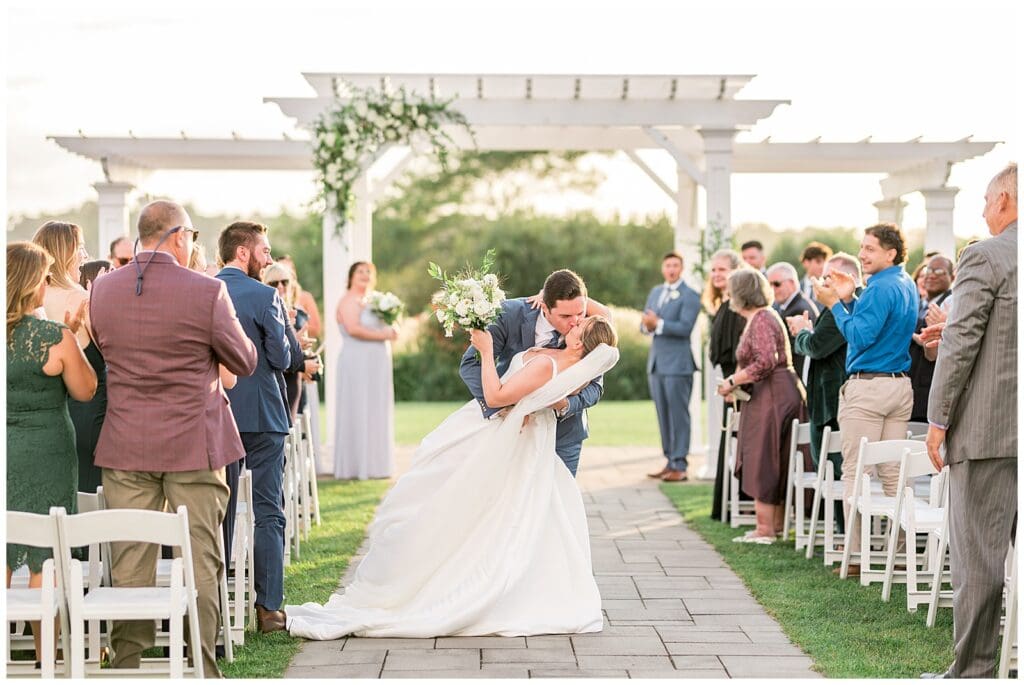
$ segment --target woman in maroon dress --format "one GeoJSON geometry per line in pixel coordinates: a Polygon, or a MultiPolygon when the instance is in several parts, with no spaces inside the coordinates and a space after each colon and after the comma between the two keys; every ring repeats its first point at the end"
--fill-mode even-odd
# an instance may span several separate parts
{"type": "Polygon", "coordinates": [[[727,397],[740,385],[751,397],[741,406],[736,465],[736,473],[743,491],[754,497],[757,522],[756,528],[733,541],[768,544],[774,541],[782,528],[789,446],[792,421],[802,415],[805,400],[804,391],[794,371],[789,340],[780,316],[772,309],[773,293],[765,277],[754,269],[739,269],[729,277],[730,307],[746,319],[747,324],[737,349],[737,370],[719,386],[719,393],[727,397]]]}

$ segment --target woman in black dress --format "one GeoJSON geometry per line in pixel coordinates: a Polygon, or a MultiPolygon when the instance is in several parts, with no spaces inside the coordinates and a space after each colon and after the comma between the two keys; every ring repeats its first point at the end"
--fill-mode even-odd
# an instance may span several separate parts
{"type": "MultiPolygon", "coordinates": [[[[724,378],[730,375],[736,370],[736,350],[746,323],[745,319],[729,307],[728,277],[743,264],[740,254],[730,249],[723,249],[714,253],[710,260],[710,273],[701,299],[704,310],[712,317],[708,355],[711,365],[720,367],[724,378]]],[[[723,503],[721,497],[723,479],[726,475],[725,458],[726,431],[725,423],[725,407],[722,413],[722,428],[718,447],[716,477],[711,516],[718,521],[724,506],[728,515],[728,503],[723,503]]]]}

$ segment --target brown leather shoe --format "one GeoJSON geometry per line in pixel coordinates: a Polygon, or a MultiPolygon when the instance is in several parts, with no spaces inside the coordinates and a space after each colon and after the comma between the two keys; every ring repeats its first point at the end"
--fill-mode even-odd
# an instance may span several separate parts
{"type": "Polygon", "coordinates": [[[662,476],[661,480],[665,482],[682,482],[688,480],[687,472],[684,471],[669,470],[662,476]]]}
{"type": "Polygon", "coordinates": [[[646,476],[650,478],[660,479],[670,472],[670,470],[667,466],[660,471],[656,473],[650,473],[646,476]]]}
{"type": "Polygon", "coordinates": [[[259,628],[261,633],[270,633],[286,629],[286,613],[282,610],[268,610],[260,605],[256,605],[256,609],[259,628]]]}

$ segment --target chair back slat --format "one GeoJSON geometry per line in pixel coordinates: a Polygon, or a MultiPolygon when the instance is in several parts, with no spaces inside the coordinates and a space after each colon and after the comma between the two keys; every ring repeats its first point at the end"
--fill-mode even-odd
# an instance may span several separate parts
{"type": "Polygon", "coordinates": [[[809,445],[811,440],[810,422],[800,423],[798,419],[794,419],[795,426],[794,431],[796,443],[797,446],[809,445]]]}
{"type": "Polygon", "coordinates": [[[73,516],[64,516],[62,522],[65,546],[78,547],[98,543],[127,541],[159,544],[179,548],[188,537],[187,514],[182,514],[184,507],[179,507],[179,513],[175,514],[145,510],[129,509],[108,509],[84,513],[73,516]],[[182,515],[185,516],[183,529],[182,515]]]}
{"type": "Polygon", "coordinates": [[[79,491],[77,494],[77,509],[78,513],[84,513],[101,510],[104,508],[99,494],[79,491]]]}
{"type": "Polygon", "coordinates": [[[899,462],[905,449],[909,449],[912,454],[925,453],[925,444],[919,441],[918,440],[887,440],[875,442],[861,442],[861,463],[863,467],[884,463],[899,462]]]}
{"type": "Polygon", "coordinates": [[[48,515],[14,511],[8,511],[6,520],[7,530],[7,543],[23,545],[39,548],[54,548],[58,546],[57,528],[52,514],[48,515]]]}

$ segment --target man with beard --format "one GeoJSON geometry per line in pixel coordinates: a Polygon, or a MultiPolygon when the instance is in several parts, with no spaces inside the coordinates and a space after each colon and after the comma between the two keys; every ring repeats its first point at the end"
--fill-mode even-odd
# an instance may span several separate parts
{"type": "MultiPolygon", "coordinates": [[[[240,378],[234,388],[227,391],[245,452],[245,464],[252,477],[253,505],[255,525],[253,566],[256,594],[255,604],[261,633],[284,629],[286,618],[283,611],[283,562],[285,519],[282,509],[285,439],[291,426],[284,396],[283,372],[302,367],[302,353],[277,291],[259,281],[262,269],[273,261],[265,225],[242,221],[230,225],[219,235],[218,250],[224,267],[216,277],[225,283],[243,329],[258,351],[257,369],[250,377],[240,378]]],[[[225,521],[225,544],[229,546],[233,529],[239,467],[227,472],[232,495],[225,521]]]]}

